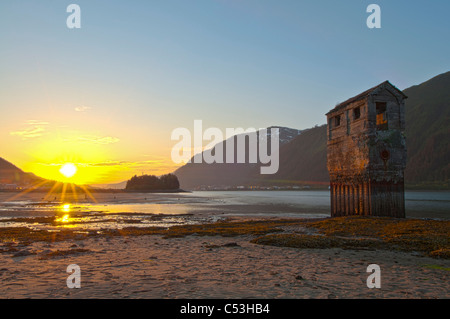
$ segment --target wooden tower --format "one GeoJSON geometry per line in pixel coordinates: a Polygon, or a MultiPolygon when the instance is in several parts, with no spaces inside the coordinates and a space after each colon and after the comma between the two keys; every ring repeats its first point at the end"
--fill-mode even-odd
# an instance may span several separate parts
{"type": "Polygon", "coordinates": [[[404,101],[407,97],[398,89],[387,81],[338,105],[327,113],[327,165],[330,177],[331,205],[331,216],[362,215],[378,216],[405,217],[404,192],[404,171],[406,164],[406,147],[403,133],[405,128],[404,101]]]}

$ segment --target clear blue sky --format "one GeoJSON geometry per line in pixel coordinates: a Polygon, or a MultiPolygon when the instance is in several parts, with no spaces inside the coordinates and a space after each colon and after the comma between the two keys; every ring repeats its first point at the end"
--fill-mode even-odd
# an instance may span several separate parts
{"type": "Polygon", "coordinates": [[[114,1],[110,0],[44,0],[40,1],[0,0],[0,125],[10,131],[25,119],[53,122],[67,114],[67,122],[59,125],[75,125],[71,111],[78,106],[87,106],[92,116],[102,114],[109,122],[98,122],[99,129],[126,141],[125,131],[142,135],[158,135],[170,147],[170,132],[177,127],[192,127],[194,119],[202,119],[206,127],[263,127],[278,125],[302,129],[325,123],[325,113],[338,103],[387,79],[401,89],[420,83],[436,75],[450,70],[450,1],[376,0],[317,1],[285,0],[147,0],[114,1]],[[66,24],[66,8],[71,2],[81,6],[81,29],[67,29],[66,24]],[[372,3],[380,5],[382,12],[382,29],[368,29],[366,7],[372,3]]]}
{"type": "MultiPolygon", "coordinates": [[[[128,112],[140,112],[144,121],[146,114],[177,119],[179,123],[201,117],[213,126],[264,126],[276,124],[304,128],[325,122],[324,114],[338,102],[387,79],[402,89],[450,69],[450,33],[450,1],[370,1],[232,0],[128,1],[70,0],[36,1],[2,0],[0,4],[0,49],[1,96],[19,91],[22,81],[35,81],[43,75],[50,95],[54,87],[67,93],[67,97],[79,98],[80,91],[85,97],[84,104],[92,104],[88,97],[104,94],[123,98],[128,112]],[[68,15],[65,10],[69,3],[78,3],[82,11],[82,30],[68,30],[64,22],[68,15]],[[378,3],[382,10],[382,29],[372,31],[366,27],[366,6],[371,3],[378,3]],[[155,112],[154,107],[164,109],[155,112]]],[[[1,111],[11,106],[1,97],[1,111]]]]}

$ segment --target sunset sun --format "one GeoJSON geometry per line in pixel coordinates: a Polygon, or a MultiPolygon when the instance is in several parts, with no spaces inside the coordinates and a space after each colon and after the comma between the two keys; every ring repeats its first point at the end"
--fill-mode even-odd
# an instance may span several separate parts
{"type": "Polygon", "coordinates": [[[71,163],[66,163],[68,164],[64,164],[59,171],[63,175],[67,178],[71,178],[72,177],[76,174],[77,170],[77,169],[75,165],[71,163]]]}

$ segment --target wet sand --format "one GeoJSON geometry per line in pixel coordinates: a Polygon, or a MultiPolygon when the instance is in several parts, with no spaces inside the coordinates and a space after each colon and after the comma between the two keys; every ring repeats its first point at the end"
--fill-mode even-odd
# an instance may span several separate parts
{"type": "Polygon", "coordinates": [[[450,261],[425,257],[410,253],[376,250],[312,249],[302,249],[266,246],[249,243],[254,236],[221,237],[217,236],[201,237],[193,235],[182,238],[163,238],[159,236],[117,237],[96,237],[79,241],[39,242],[17,247],[18,251],[13,254],[0,254],[0,298],[203,298],[450,298],[450,261]],[[367,265],[376,263],[381,267],[381,289],[369,289],[366,284],[367,276],[367,265]],[[77,264],[81,269],[81,289],[69,289],[66,284],[67,276],[66,269],[69,264],[77,264]]]}

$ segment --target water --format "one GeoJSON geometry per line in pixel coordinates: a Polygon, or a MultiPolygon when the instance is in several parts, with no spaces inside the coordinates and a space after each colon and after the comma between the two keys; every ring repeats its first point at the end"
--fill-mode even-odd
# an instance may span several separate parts
{"type": "MultiPolygon", "coordinates": [[[[330,195],[329,191],[262,191],[208,192],[193,192],[193,195],[216,199],[219,200],[221,205],[232,205],[236,208],[240,208],[248,206],[250,211],[254,210],[250,206],[265,206],[270,209],[271,206],[272,214],[291,215],[314,215],[329,217],[330,213],[330,195]]],[[[450,191],[407,191],[405,194],[405,204],[406,216],[412,218],[427,218],[450,219],[450,191]]]]}
{"type": "MultiPolygon", "coordinates": [[[[0,227],[16,227],[23,226],[35,229],[47,229],[56,230],[64,228],[78,228],[86,230],[99,230],[107,228],[142,227],[154,226],[165,227],[214,221],[232,216],[256,216],[314,218],[330,217],[330,204],[329,191],[308,191],[210,191],[174,194],[106,194],[100,193],[94,195],[96,203],[89,198],[59,197],[54,197],[51,201],[45,200],[45,194],[26,194],[12,198],[10,193],[0,193],[0,227]]],[[[405,193],[406,216],[412,218],[423,218],[450,219],[450,192],[426,192],[412,191],[405,193]]]]}

